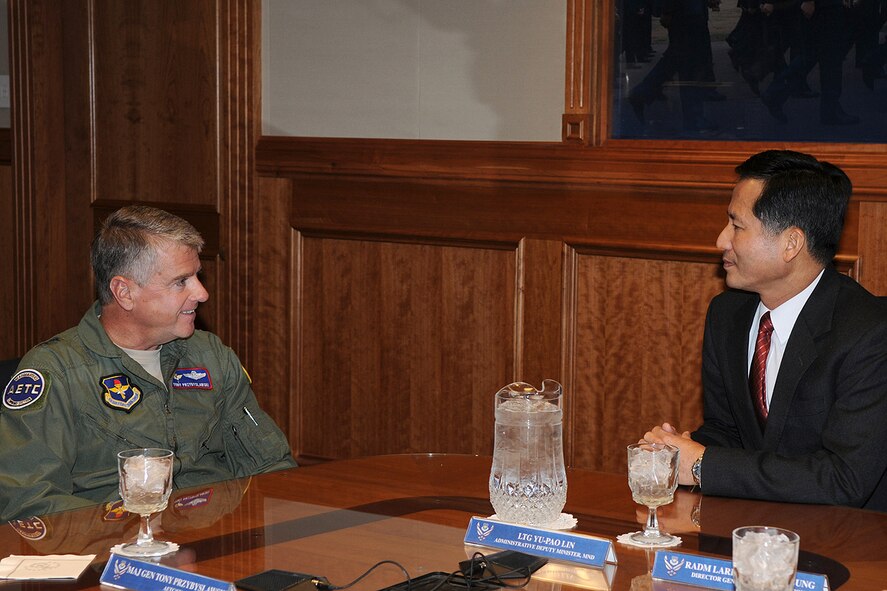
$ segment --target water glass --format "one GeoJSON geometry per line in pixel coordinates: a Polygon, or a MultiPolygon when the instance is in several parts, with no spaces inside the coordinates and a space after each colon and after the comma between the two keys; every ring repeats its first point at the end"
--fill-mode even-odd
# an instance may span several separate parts
{"type": "Polygon", "coordinates": [[[736,591],[792,591],[794,587],[799,548],[799,535],[791,531],[767,526],[746,526],[735,529],[732,534],[733,576],[736,591]]]}
{"type": "Polygon", "coordinates": [[[154,539],[150,523],[150,516],[165,509],[172,490],[172,478],[174,462],[174,455],[172,451],[158,448],[147,448],[121,451],[117,455],[118,461],[119,491],[126,510],[140,515],[140,530],[135,542],[123,545],[117,552],[121,554],[136,557],[157,557],[174,551],[179,547],[169,542],[154,539]]]}
{"type": "Polygon", "coordinates": [[[649,547],[670,545],[679,542],[676,537],[660,530],[657,512],[659,506],[670,504],[673,500],[675,491],[678,485],[678,474],[680,458],[680,450],[675,446],[646,442],[627,445],[628,478],[633,500],[648,507],[648,517],[643,531],[631,534],[630,539],[636,544],[649,547]]]}

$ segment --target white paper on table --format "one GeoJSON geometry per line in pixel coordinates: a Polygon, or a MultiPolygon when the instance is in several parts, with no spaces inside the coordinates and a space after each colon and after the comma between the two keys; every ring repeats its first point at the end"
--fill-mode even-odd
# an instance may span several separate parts
{"type": "Polygon", "coordinates": [[[12,555],[0,560],[0,579],[32,580],[41,579],[77,579],[93,560],[96,554],[89,555],[64,555],[24,556],[12,555]]]}

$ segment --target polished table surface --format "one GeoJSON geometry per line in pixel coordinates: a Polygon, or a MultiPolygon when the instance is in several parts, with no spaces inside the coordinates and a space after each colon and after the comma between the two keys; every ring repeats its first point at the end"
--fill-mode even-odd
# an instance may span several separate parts
{"type": "MultiPolygon", "coordinates": [[[[156,537],[180,543],[180,551],[162,560],[163,564],[228,581],[273,568],[325,577],[336,586],[346,585],[380,560],[397,561],[414,578],[433,571],[452,571],[475,550],[462,544],[469,517],[491,515],[487,486],[491,458],[473,456],[422,454],[374,457],[326,463],[175,492],[167,510],[153,519],[156,537]]],[[[887,589],[887,514],[837,507],[771,503],[701,496],[692,490],[678,490],[674,503],[660,510],[664,529],[683,537],[682,552],[729,558],[731,530],[742,525],[772,525],[796,531],[801,537],[800,570],[829,573],[833,588],[870,591],[887,589]]],[[[135,538],[139,519],[116,507],[97,507],[0,525],[0,556],[73,553],[97,555],[95,561],[77,582],[0,582],[0,591],[99,589],[98,579],[112,545],[135,538]]],[[[611,588],[615,590],[650,589],[651,552],[614,543],[617,535],[638,529],[646,510],[634,504],[624,476],[569,469],[566,511],[578,518],[577,532],[612,539],[618,560],[611,588]]],[[[358,590],[380,589],[404,580],[401,570],[385,564],[352,588],[358,590]]],[[[543,591],[574,588],[570,585],[534,579],[528,588],[543,591]]]]}

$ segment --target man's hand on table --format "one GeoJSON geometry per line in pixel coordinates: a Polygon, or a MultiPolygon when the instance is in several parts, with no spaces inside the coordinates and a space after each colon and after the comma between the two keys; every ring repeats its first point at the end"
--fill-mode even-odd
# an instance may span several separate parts
{"type": "Polygon", "coordinates": [[[691,469],[695,461],[705,451],[705,446],[692,440],[689,431],[679,433],[675,427],[668,423],[664,423],[660,426],[655,426],[643,436],[642,441],[672,445],[680,450],[679,485],[694,485],[695,481],[691,473],[691,469]]]}

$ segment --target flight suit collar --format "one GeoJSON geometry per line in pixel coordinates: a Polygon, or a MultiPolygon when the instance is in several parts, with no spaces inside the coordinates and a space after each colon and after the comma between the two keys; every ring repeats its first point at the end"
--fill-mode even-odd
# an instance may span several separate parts
{"type": "MultiPolygon", "coordinates": [[[[111,341],[99,319],[102,311],[102,305],[96,300],[85,314],[78,325],[78,332],[81,340],[87,348],[97,355],[102,357],[119,359],[121,364],[129,371],[141,378],[156,382],[156,378],[150,375],[135,361],[120,348],[111,341]]],[[[178,339],[163,345],[161,353],[161,367],[167,384],[174,369],[178,366],[179,360],[186,355],[188,348],[187,339],[178,339]]]]}

